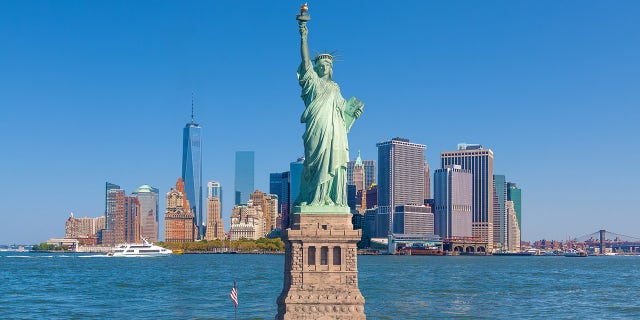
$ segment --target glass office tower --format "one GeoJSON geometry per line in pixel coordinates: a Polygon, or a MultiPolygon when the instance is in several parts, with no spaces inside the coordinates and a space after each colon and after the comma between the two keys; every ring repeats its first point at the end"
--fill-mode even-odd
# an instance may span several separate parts
{"type": "Polygon", "coordinates": [[[522,228],[522,219],[521,221],[522,214],[521,210],[522,206],[522,196],[521,189],[517,187],[517,184],[513,182],[507,182],[507,201],[513,201],[514,208],[516,217],[518,221],[518,226],[521,232],[522,228]]]}
{"type": "Polygon", "coordinates": [[[202,206],[202,157],[201,134],[201,127],[195,122],[192,113],[192,121],[186,125],[183,131],[183,145],[182,168],[182,178],[184,182],[186,195],[194,215],[194,220],[199,232],[198,238],[203,238],[205,223],[203,219],[202,206]]]}
{"type": "Polygon", "coordinates": [[[237,151],[235,158],[235,205],[245,204],[248,202],[250,194],[254,191],[254,157],[255,159],[254,151],[237,151]]]}

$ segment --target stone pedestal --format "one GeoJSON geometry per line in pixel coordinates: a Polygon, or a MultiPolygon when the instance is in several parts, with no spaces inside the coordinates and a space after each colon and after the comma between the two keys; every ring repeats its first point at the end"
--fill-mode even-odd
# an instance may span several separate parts
{"type": "Polygon", "coordinates": [[[282,235],[285,245],[284,287],[277,300],[278,308],[277,320],[300,319],[366,319],[364,312],[364,299],[358,287],[357,254],[357,243],[361,237],[361,230],[352,230],[351,213],[344,213],[344,210],[334,210],[341,213],[294,213],[292,217],[291,228],[284,230],[282,235]]]}

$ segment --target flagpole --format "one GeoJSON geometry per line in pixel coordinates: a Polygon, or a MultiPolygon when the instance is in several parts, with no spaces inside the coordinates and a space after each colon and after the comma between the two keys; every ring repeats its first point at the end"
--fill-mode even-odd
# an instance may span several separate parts
{"type": "Polygon", "coordinates": [[[234,319],[237,320],[237,310],[238,306],[237,287],[236,282],[234,279],[234,284],[232,289],[230,295],[229,295],[234,304],[234,319]]]}

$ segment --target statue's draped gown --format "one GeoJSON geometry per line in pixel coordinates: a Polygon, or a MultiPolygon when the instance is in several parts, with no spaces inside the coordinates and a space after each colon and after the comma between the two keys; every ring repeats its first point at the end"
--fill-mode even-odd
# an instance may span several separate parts
{"type": "Polygon", "coordinates": [[[346,167],[349,160],[347,134],[348,129],[345,123],[345,110],[347,102],[342,96],[338,84],[329,78],[323,79],[318,76],[311,62],[307,60],[302,62],[298,70],[298,77],[302,90],[302,98],[305,104],[306,108],[301,117],[301,122],[306,125],[303,137],[305,157],[302,175],[300,192],[295,204],[320,205],[334,205],[346,206],[346,167]]]}

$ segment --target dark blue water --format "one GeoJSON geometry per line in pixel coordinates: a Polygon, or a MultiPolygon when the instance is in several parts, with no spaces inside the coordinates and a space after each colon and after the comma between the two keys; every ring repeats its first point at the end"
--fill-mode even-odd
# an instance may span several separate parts
{"type": "MultiPolygon", "coordinates": [[[[283,255],[177,255],[154,258],[123,258],[77,255],[14,253],[4,252],[0,254],[0,319],[234,319],[234,307],[228,296],[235,278],[238,284],[239,298],[238,319],[273,319],[276,313],[276,299],[282,288],[283,255]]],[[[597,257],[577,258],[555,257],[436,257],[402,256],[359,256],[360,288],[366,299],[365,309],[368,319],[441,319],[464,318],[497,319],[640,319],[640,257],[597,257]]]]}

